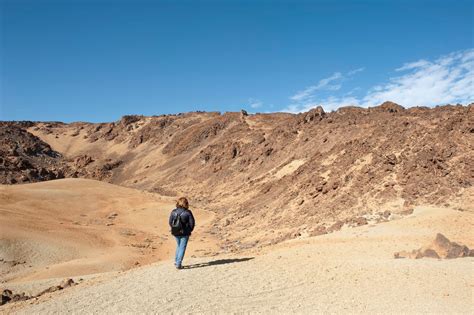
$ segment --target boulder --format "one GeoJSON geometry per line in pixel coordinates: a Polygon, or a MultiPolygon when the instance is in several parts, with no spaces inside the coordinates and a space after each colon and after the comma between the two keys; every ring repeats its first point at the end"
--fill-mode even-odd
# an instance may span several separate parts
{"type": "Polygon", "coordinates": [[[395,113],[401,112],[405,110],[405,108],[404,107],[400,105],[390,101],[387,101],[378,106],[373,108],[374,111],[384,112],[395,113]]]}
{"type": "Polygon", "coordinates": [[[394,258],[410,258],[415,259],[424,258],[451,259],[471,256],[472,258],[474,255],[474,250],[470,250],[467,246],[461,245],[451,241],[442,234],[438,233],[434,241],[430,244],[426,246],[416,250],[410,252],[404,251],[394,253],[394,258]]]}
{"type": "Polygon", "coordinates": [[[0,305],[3,305],[9,302],[12,298],[13,294],[11,290],[6,289],[4,290],[3,290],[0,301],[0,305]]]}
{"type": "Polygon", "coordinates": [[[317,107],[312,109],[303,115],[304,115],[302,121],[304,123],[309,123],[313,121],[319,121],[323,119],[326,115],[324,109],[320,106],[317,107]]]}
{"type": "Polygon", "coordinates": [[[457,244],[457,243],[449,241],[443,234],[438,233],[435,239],[429,248],[424,250],[433,249],[442,258],[452,258],[465,257],[469,256],[470,252],[469,248],[466,246],[457,244]]]}

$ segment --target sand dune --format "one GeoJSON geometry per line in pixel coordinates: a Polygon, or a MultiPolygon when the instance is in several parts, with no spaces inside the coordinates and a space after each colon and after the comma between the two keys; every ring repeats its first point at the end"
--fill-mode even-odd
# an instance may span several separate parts
{"type": "MultiPolygon", "coordinates": [[[[174,249],[174,240],[170,237],[167,223],[169,213],[173,206],[173,199],[161,197],[157,195],[92,180],[80,179],[66,179],[33,184],[0,187],[0,258],[3,259],[0,265],[0,281],[9,283],[29,280],[71,276],[126,269],[131,267],[169,258],[174,249]]],[[[195,214],[199,223],[194,236],[200,240],[201,247],[194,247],[189,255],[204,254],[204,248],[209,252],[216,248],[214,242],[208,234],[204,233],[206,224],[212,219],[212,213],[196,209],[195,214]]]]}
{"type": "MultiPolygon", "coordinates": [[[[393,259],[394,251],[417,248],[430,241],[439,232],[470,247],[474,247],[474,214],[470,211],[458,211],[446,208],[418,207],[413,214],[401,219],[379,224],[345,229],[332,234],[284,242],[263,252],[249,251],[239,256],[223,256],[185,259],[189,268],[178,271],[173,268],[171,261],[165,261],[121,273],[108,274],[93,280],[87,280],[72,288],[42,297],[37,300],[11,304],[4,308],[5,312],[33,313],[70,312],[90,313],[141,312],[176,313],[203,312],[263,312],[267,313],[284,312],[312,313],[329,312],[362,313],[414,313],[473,314],[472,299],[474,291],[474,259],[470,257],[449,260],[427,259],[393,259]]],[[[191,242],[192,249],[198,242],[191,242]]]]}

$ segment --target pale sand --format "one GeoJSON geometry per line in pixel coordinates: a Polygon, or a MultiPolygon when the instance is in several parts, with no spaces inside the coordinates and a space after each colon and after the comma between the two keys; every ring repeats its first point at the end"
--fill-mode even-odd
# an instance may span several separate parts
{"type": "MultiPolygon", "coordinates": [[[[233,312],[278,313],[426,313],[450,314],[474,313],[473,303],[474,277],[474,258],[462,258],[450,260],[422,259],[418,260],[394,259],[393,252],[418,248],[433,240],[436,233],[441,232],[451,240],[474,248],[474,214],[468,210],[463,212],[448,209],[424,207],[416,209],[415,214],[402,219],[376,225],[343,230],[333,234],[286,242],[263,252],[249,252],[238,257],[221,256],[204,258],[185,259],[185,264],[195,264],[230,259],[256,257],[250,260],[206,266],[182,270],[174,270],[171,260],[116,274],[112,273],[92,281],[86,281],[75,287],[43,297],[36,301],[17,303],[4,307],[1,311],[33,314],[44,313],[225,313],[233,312]]],[[[197,245],[197,240],[191,238],[190,249],[197,245]]]]}

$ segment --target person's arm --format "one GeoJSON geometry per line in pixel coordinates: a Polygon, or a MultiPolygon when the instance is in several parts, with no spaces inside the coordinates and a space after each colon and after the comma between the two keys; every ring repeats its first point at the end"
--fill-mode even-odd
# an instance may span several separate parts
{"type": "Polygon", "coordinates": [[[171,227],[173,219],[173,216],[174,210],[170,213],[169,222],[169,226],[171,227]]]}
{"type": "Polygon", "coordinates": [[[189,209],[189,226],[191,231],[193,231],[193,230],[195,226],[195,220],[193,215],[191,211],[189,209]]]}

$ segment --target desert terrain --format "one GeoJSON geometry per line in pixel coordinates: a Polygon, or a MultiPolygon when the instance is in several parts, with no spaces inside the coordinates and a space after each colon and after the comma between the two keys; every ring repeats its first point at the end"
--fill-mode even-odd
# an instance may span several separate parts
{"type": "Polygon", "coordinates": [[[198,312],[250,312],[441,313],[472,313],[474,290],[474,190],[474,116],[473,105],[405,108],[389,101],[374,108],[345,107],[328,114],[319,107],[303,114],[191,113],[157,116],[125,116],[113,123],[0,122],[0,287],[27,298],[0,306],[1,313],[198,312]],[[175,243],[169,232],[167,219],[176,197],[189,196],[197,224],[186,254],[183,270],[174,270],[172,262],[175,243]],[[44,292],[70,278],[74,284],[44,292]],[[439,234],[450,240],[434,243],[439,234]]]}
{"type": "MultiPolygon", "coordinates": [[[[1,277],[2,282],[33,280],[63,277],[127,269],[131,267],[170,257],[170,253],[174,250],[174,240],[169,236],[168,217],[175,204],[168,198],[159,198],[154,194],[121,187],[97,181],[84,179],[64,179],[40,183],[14,186],[2,186],[0,192],[1,205],[0,209],[2,270],[1,277]]],[[[207,254],[216,249],[212,236],[202,228],[211,221],[214,214],[196,209],[195,215],[201,226],[197,226],[195,236],[200,242],[189,252],[190,256],[206,248],[207,254]]]]}
{"type": "MultiPolygon", "coordinates": [[[[332,234],[287,241],[266,250],[249,250],[238,255],[220,255],[213,257],[186,258],[186,269],[175,270],[170,259],[124,272],[116,271],[86,277],[75,286],[31,300],[8,304],[3,307],[2,312],[7,313],[109,313],[203,313],[219,312],[308,313],[414,313],[473,314],[472,300],[474,292],[474,258],[445,259],[394,259],[393,252],[397,250],[410,250],[431,242],[435,234],[440,232],[454,240],[474,247],[474,214],[472,210],[463,212],[441,207],[417,207],[414,213],[402,219],[354,228],[347,228],[332,234]]],[[[31,282],[11,283],[12,288],[33,292],[31,282]]],[[[198,242],[191,240],[190,247],[198,246],[198,242]]]]}

